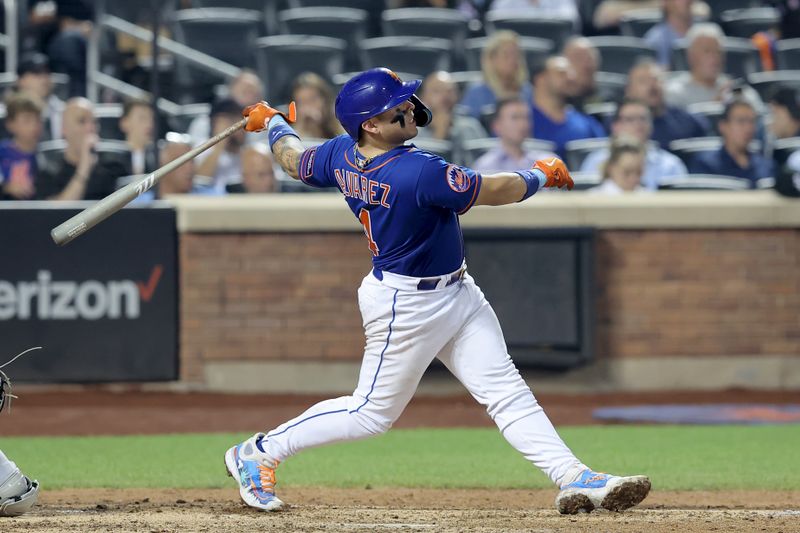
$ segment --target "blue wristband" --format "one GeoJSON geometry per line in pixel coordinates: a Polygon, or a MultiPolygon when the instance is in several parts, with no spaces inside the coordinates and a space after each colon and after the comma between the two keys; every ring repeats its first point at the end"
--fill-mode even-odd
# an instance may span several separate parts
{"type": "Polygon", "coordinates": [[[273,145],[280,139],[285,136],[290,135],[297,137],[299,140],[299,136],[281,115],[276,115],[269,121],[268,132],[268,136],[270,149],[272,149],[273,145]]]}
{"type": "Polygon", "coordinates": [[[547,181],[545,174],[540,169],[531,169],[533,170],[516,171],[525,181],[527,186],[526,194],[519,200],[520,202],[525,200],[536,193],[539,189],[543,188],[547,181]]]}

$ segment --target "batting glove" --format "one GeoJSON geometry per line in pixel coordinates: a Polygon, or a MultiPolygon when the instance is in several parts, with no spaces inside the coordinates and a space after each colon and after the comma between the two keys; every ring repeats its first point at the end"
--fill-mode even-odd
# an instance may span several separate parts
{"type": "Polygon", "coordinates": [[[560,158],[551,158],[538,160],[534,163],[533,168],[542,171],[547,179],[544,188],[552,188],[554,187],[561,188],[566,186],[568,190],[572,190],[574,186],[574,182],[565,164],[560,158]]]}
{"type": "Polygon", "coordinates": [[[276,115],[280,115],[289,123],[294,123],[296,120],[296,106],[294,101],[289,104],[289,111],[288,115],[272,107],[265,101],[260,101],[258,103],[248,106],[243,110],[242,115],[249,118],[248,119],[245,129],[250,132],[259,132],[265,130],[269,123],[270,119],[276,115]]]}

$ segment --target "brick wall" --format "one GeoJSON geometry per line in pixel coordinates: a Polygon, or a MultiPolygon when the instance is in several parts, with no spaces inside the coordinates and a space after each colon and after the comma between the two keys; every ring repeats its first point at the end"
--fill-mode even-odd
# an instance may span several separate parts
{"type": "MultiPolygon", "coordinates": [[[[800,230],[695,230],[599,231],[597,243],[597,323],[598,357],[652,357],[678,355],[800,355],[800,230]]],[[[307,234],[183,234],[180,239],[181,374],[184,380],[202,383],[204,362],[226,360],[360,360],[364,340],[357,305],[356,289],[370,266],[366,243],[361,233],[307,234]]]]}

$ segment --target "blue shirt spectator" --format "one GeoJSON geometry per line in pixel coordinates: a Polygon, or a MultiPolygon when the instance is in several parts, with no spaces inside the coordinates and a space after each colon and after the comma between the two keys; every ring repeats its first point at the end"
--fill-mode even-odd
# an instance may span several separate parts
{"type": "Polygon", "coordinates": [[[664,20],[648,30],[644,36],[645,42],[656,50],[658,62],[665,68],[669,68],[671,64],[672,47],[686,35],[693,22],[693,0],[663,0],[664,20]]]}
{"type": "Polygon", "coordinates": [[[30,199],[35,193],[35,183],[37,172],[36,148],[43,130],[41,115],[41,107],[38,100],[20,92],[8,98],[6,102],[6,111],[7,115],[5,123],[7,129],[13,138],[0,142],[0,199],[30,199]]]}
{"type": "Polygon", "coordinates": [[[757,153],[750,153],[746,167],[741,166],[723,145],[718,151],[697,154],[690,164],[690,171],[694,174],[714,174],[747,179],[751,181],[751,187],[755,188],[756,182],[760,179],[773,176],[773,162],[757,153]]]}
{"type": "MultiPolygon", "coordinates": [[[[497,97],[487,83],[481,83],[470,87],[465,92],[460,104],[470,116],[479,119],[484,112],[494,111],[494,107],[498,101],[497,97]]],[[[532,97],[532,91],[530,86],[524,84],[516,96],[526,101],[531,101],[532,97]]]]}
{"type": "Polygon", "coordinates": [[[656,141],[660,145],[662,149],[668,149],[671,142],[675,140],[696,137],[703,137],[709,134],[711,128],[706,119],[692,114],[680,108],[665,106],[661,115],[653,117],[653,132],[651,138],[656,141]]]}
{"type": "Polygon", "coordinates": [[[16,147],[13,140],[5,140],[0,142],[0,173],[0,183],[19,181],[24,181],[32,186],[37,172],[36,154],[33,152],[25,152],[16,147]]]}
{"type": "Polygon", "coordinates": [[[533,120],[532,137],[539,139],[548,140],[554,142],[556,146],[556,152],[563,160],[566,156],[565,144],[571,140],[588,138],[605,137],[606,133],[600,123],[592,117],[585,115],[570,107],[565,111],[565,119],[562,123],[554,121],[535,106],[532,106],[533,120]]]}

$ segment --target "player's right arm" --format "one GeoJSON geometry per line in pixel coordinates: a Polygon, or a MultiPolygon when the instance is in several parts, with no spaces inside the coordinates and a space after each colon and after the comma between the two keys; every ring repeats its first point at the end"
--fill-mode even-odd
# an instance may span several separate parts
{"type": "Polygon", "coordinates": [[[526,199],[536,193],[539,189],[555,187],[572,189],[574,185],[573,181],[563,161],[557,158],[550,158],[536,161],[531,170],[522,171],[511,173],[500,173],[489,175],[484,175],[480,192],[474,205],[504,205],[518,202],[526,199]]]}
{"type": "Polygon", "coordinates": [[[294,179],[299,179],[299,174],[298,169],[300,158],[304,150],[304,148],[299,138],[291,135],[286,135],[274,143],[272,147],[272,151],[276,160],[286,173],[294,179]]]}

